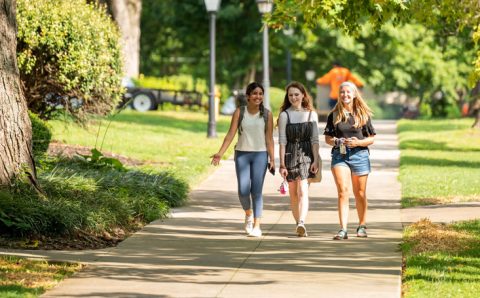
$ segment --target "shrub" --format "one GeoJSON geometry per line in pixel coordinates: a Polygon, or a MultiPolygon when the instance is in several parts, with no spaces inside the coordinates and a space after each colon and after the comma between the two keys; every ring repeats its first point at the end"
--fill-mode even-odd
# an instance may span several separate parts
{"type": "Polygon", "coordinates": [[[46,122],[42,120],[36,115],[30,112],[29,113],[30,118],[32,125],[32,133],[33,149],[33,153],[34,157],[39,158],[44,157],[48,149],[48,147],[52,137],[52,134],[50,128],[46,122]]]}
{"type": "Polygon", "coordinates": [[[111,232],[118,228],[129,231],[136,230],[138,223],[147,223],[166,215],[170,207],[182,205],[187,200],[188,188],[187,183],[169,172],[153,173],[147,173],[133,170],[121,171],[111,167],[101,167],[79,160],[54,159],[44,161],[38,175],[38,179],[46,195],[43,199],[27,184],[19,181],[10,189],[0,189],[0,228],[1,234],[15,236],[48,236],[69,235],[73,236],[79,233],[87,233],[91,235],[101,235],[105,232],[111,232]]]}
{"type": "Polygon", "coordinates": [[[77,116],[87,113],[105,114],[112,110],[120,99],[122,91],[121,82],[122,72],[121,53],[118,29],[108,15],[103,7],[99,7],[92,4],[86,4],[85,0],[17,0],[18,41],[17,56],[21,77],[24,84],[29,109],[38,114],[43,118],[48,118],[50,114],[60,107],[77,116]]]}

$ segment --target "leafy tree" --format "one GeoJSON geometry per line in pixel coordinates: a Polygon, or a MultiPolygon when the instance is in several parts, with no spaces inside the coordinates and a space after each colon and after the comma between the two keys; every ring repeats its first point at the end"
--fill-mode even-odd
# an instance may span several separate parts
{"type": "Polygon", "coordinates": [[[61,104],[69,112],[79,115],[83,112],[103,114],[108,113],[119,101],[122,91],[120,82],[122,75],[122,64],[118,30],[104,10],[92,4],[86,4],[84,0],[39,0],[35,1],[18,0],[18,41],[17,54],[21,78],[24,84],[29,109],[45,118],[54,110],[56,105],[61,104]]]}
{"type": "MultiPolygon", "coordinates": [[[[209,17],[205,9],[204,1],[144,0],[143,5],[141,27],[142,32],[141,41],[141,60],[140,69],[145,75],[164,76],[182,73],[187,73],[197,77],[208,78],[209,56],[209,17]]],[[[216,45],[217,77],[218,81],[239,87],[253,78],[252,74],[261,69],[261,46],[262,36],[260,32],[262,25],[260,15],[254,1],[240,0],[223,0],[217,16],[216,45]]]]}
{"type": "Polygon", "coordinates": [[[32,152],[32,128],[24,95],[22,91],[19,72],[16,59],[16,48],[17,44],[16,35],[16,4],[14,0],[0,0],[0,34],[2,38],[0,45],[0,81],[3,81],[0,85],[0,122],[0,142],[2,149],[0,152],[0,185],[9,185],[12,179],[17,176],[24,170],[34,182],[36,179],[36,172],[32,152]]]}
{"type": "MultiPolygon", "coordinates": [[[[316,28],[323,22],[334,28],[339,28],[347,34],[355,37],[365,46],[364,53],[374,53],[374,59],[360,57],[359,63],[365,66],[359,71],[378,89],[395,87],[410,94],[415,94],[431,102],[432,107],[438,110],[436,116],[446,116],[458,90],[465,90],[467,83],[465,77],[470,73],[470,87],[480,76],[480,59],[475,59],[471,50],[474,41],[478,41],[478,33],[473,34],[474,40],[471,39],[472,31],[478,30],[479,8],[479,1],[467,0],[455,1],[451,0],[443,1],[428,0],[424,1],[400,1],[396,0],[374,1],[344,1],[340,0],[314,1],[277,0],[273,16],[269,19],[272,27],[278,28],[301,19],[308,28],[316,28]],[[472,60],[478,63],[474,69],[467,67],[472,60]],[[439,100],[432,99],[434,93],[442,94],[439,100]],[[365,27],[371,27],[370,33],[365,36],[365,27]],[[366,67],[370,67],[370,72],[366,67]]],[[[478,49],[475,54],[480,57],[478,49]]]]}
{"type": "MultiPolygon", "coordinates": [[[[139,73],[140,37],[140,19],[142,7],[142,0],[96,0],[99,3],[107,5],[108,11],[117,24],[121,33],[122,41],[122,51],[124,59],[124,71],[126,76],[131,77],[137,77],[139,73]]],[[[89,2],[95,2],[95,0],[90,0],[89,2]]]]}

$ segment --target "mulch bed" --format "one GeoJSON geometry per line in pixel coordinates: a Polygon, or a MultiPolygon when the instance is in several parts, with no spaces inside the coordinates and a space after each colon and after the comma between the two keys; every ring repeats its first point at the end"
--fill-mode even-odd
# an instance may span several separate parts
{"type": "MultiPolygon", "coordinates": [[[[59,156],[67,158],[71,158],[77,155],[91,155],[91,147],[87,147],[78,145],[73,145],[61,143],[57,141],[52,141],[49,145],[48,149],[47,154],[51,156],[59,156]]],[[[151,162],[147,162],[131,158],[110,152],[101,151],[104,156],[118,159],[123,164],[127,166],[138,166],[146,164],[152,164],[151,162]]]]}

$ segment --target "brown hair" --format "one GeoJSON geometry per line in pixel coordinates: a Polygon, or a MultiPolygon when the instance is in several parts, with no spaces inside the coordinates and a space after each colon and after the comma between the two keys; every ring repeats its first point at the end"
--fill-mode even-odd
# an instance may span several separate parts
{"type": "Polygon", "coordinates": [[[285,89],[286,93],[284,99],[284,100],[280,108],[280,113],[284,111],[289,108],[291,104],[288,97],[288,92],[290,88],[296,88],[300,90],[304,96],[303,100],[302,101],[302,107],[307,110],[311,111],[313,110],[312,99],[308,92],[306,90],[303,84],[294,81],[287,85],[285,89]]]}

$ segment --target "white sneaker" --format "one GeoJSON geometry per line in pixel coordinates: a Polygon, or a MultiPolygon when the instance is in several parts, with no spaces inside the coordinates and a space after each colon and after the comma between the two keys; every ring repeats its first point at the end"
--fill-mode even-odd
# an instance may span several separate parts
{"type": "Polygon", "coordinates": [[[299,238],[300,237],[306,237],[307,235],[306,227],[305,226],[303,222],[304,221],[300,221],[296,228],[296,232],[299,238]]]}
{"type": "Polygon", "coordinates": [[[249,237],[260,237],[262,236],[262,232],[260,228],[253,228],[253,231],[252,229],[251,233],[248,234],[249,237]]]}
{"type": "Polygon", "coordinates": [[[244,228],[246,233],[249,234],[251,233],[253,229],[254,221],[253,215],[247,216],[246,214],[245,217],[245,223],[244,228]]]}

